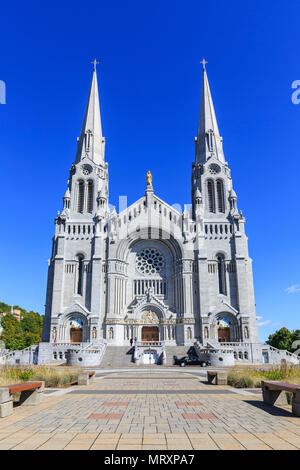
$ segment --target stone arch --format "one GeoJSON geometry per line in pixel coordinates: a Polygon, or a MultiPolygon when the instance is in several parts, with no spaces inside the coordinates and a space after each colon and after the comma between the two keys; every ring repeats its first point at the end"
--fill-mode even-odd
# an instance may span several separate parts
{"type": "Polygon", "coordinates": [[[81,256],[86,260],[88,258],[87,253],[83,250],[81,249],[77,251],[76,250],[75,259],[78,259],[79,256],[81,256]]]}
{"type": "Polygon", "coordinates": [[[75,310],[64,315],[60,318],[59,325],[59,340],[62,342],[69,342],[73,343],[89,341],[89,327],[87,318],[84,314],[80,312],[75,310]]]}
{"type": "Polygon", "coordinates": [[[141,322],[143,316],[145,312],[150,311],[154,313],[158,319],[158,323],[159,322],[166,318],[168,309],[166,305],[155,297],[150,294],[149,296],[144,298],[134,307],[132,311],[133,317],[137,322],[141,322]]]}
{"type": "Polygon", "coordinates": [[[211,326],[211,333],[210,337],[220,342],[236,342],[240,341],[240,331],[238,319],[231,312],[225,311],[219,312],[221,313],[216,313],[212,319],[211,326]]]}
{"type": "Polygon", "coordinates": [[[148,241],[159,242],[167,247],[172,255],[173,259],[181,259],[183,256],[183,251],[184,251],[182,243],[178,240],[174,238],[174,236],[165,230],[152,227],[143,227],[137,232],[132,232],[128,235],[126,239],[120,240],[116,248],[116,258],[125,261],[132,247],[136,242],[141,241],[148,241]],[[156,235],[155,238],[149,238],[149,233],[153,233],[156,235]]]}

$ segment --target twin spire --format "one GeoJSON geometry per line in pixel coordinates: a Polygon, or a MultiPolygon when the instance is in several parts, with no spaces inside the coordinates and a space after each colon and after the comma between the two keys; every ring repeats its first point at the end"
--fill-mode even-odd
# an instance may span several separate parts
{"type": "Polygon", "coordinates": [[[96,67],[97,61],[93,61],[94,68],[90,90],[86,108],[83,122],[80,136],[78,140],[78,144],[76,162],[77,163],[86,157],[90,158],[96,164],[104,164],[104,154],[105,140],[102,135],[102,131],[100,109],[97,76],[96,67]]]}
{"type": "Polygon", "coordinates": [[[222,137],[220,137],[218,126],[213,103],[205,65],[207,62],[203,59],[202,63],[203,65],[203,76],[201,96],[198,132],[196,143],[196,163],[205,163],[209,158],[213,156],[223,163],[225,163],[224,153],[223,152],[222,137]]]}
{"type": "MultiPolygon", "coordinates": [[[[87,157],[97,164],[104,164],[104,158],[105,139],[102,135],[100,108],[96,68],[97,60],[93,62],[94,68],[90,90],[82,127],[80,136],[78,140],[76,163],[87,157]]],[[[211,157],[217,158],[220,162],[225,163],[222,141],[220,136],[208,80],[205,65],[207,63],[203,58],[203,76],[198,130],[196,142],[196,163],[204,163],[211,157]]]]}

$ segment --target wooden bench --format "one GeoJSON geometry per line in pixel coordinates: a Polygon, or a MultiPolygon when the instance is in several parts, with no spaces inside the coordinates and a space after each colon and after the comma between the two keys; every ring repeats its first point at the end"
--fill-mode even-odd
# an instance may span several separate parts
{"type": "Polygon", "coordinates": [[[262,381],[261,384],[264,402],[274,406],[275,404],[282,405],[286,405],[288,404],[286,392],[292,393],[292,413],[296,415],[296,416],[300,416],[300,386],[298,385],[280,382],[272,381],[262,381]]]}
{"type": "Polygon", "coordinates": [[[19,403],[21,405],[27,406],[32,405],[38,405],[42,402],[45,383],[44,381],[33,381],[10,385],[0,387],[0,418],[7,417],[13,413],[13,394],[21,392],[19,403]]]}
{"type": "Polygon", "coordinates": [[[211,384],[220,385],[227,385],[227,371],[214,371],[208,370],[207,373],[208,382],[211,384]]]}
{"type": "Polygon", "coordinates": [[[78,374],[78,385],[87,385],[93,382],[95,377],[95,371],[85,371],[78,374]]]}

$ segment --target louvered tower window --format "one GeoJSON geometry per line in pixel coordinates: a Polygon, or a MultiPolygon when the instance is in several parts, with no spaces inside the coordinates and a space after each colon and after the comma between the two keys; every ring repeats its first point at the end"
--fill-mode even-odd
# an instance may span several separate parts
{"type": "Polygon", "coordinates": [[[87,191],[87,212],[91,213],[93,209],[93,182],[91,181],[88,182],[87,191]]]}
{"type": "Polygon", "coordinates": [[[224,198],[223,181],[219,180],[218,180],[216,184],[217,194],[217,198],[218,212],[225,212],[224,198]]]}
{"type": "Polygon", "coordinates": [[[82,180],[78,182],[77,202],[77,212],[78,212],[82,213],[84,208],[84,183],[82,180]]]}
{"type": "Polygon", "coordinates": [[[215,208],[214,193],[214,186],[212,181],[210,180],[208,181],[207,182],[207,188],[208,204],[208,208],[209,212],[215,212],[215,208]]]}

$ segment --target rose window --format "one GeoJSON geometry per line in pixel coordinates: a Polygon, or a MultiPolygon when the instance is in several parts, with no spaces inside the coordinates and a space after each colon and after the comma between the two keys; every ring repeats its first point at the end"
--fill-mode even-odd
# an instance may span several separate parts
{"type": "Polygon", "coordinates": [[[81,168],[83,175],[87,176],[88,175],[92,172],[92,167],[89,165],[86,164],[81,167],[81,168]]]}
{"type": "Polygon", "coordinates": [[[209,173],[213,175],[219,173],[221,170],[222,169],[218,166],[220,165],[215,164],[211,164],[209,167],[209,173]]]}
{"type": "Polygon", "coordinates": [[[164,266],[164,258],[162,254],[156,249],[152,248],[147,248],[140,251],[137,255],[136,262],[136,266],[138,271],[143,274],[156,274],[161,272],[164,266]]]}

